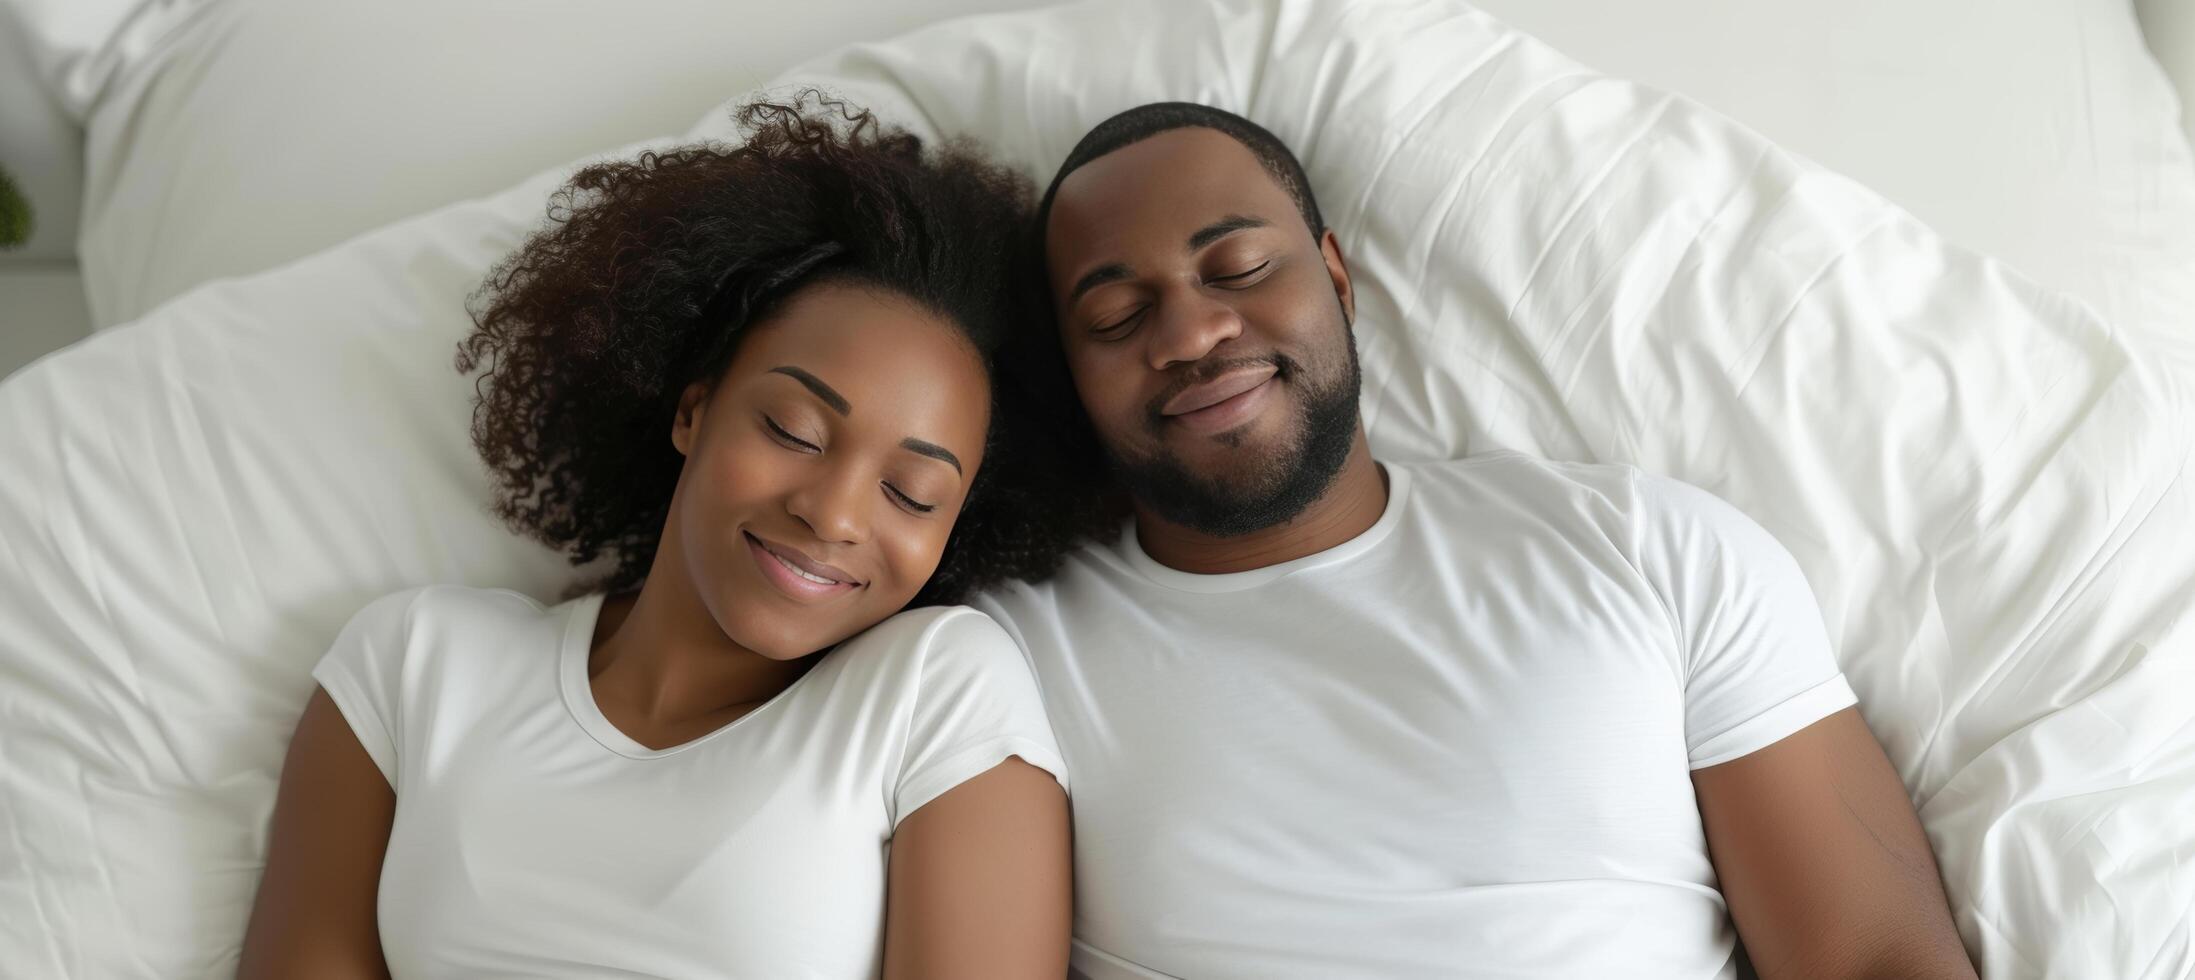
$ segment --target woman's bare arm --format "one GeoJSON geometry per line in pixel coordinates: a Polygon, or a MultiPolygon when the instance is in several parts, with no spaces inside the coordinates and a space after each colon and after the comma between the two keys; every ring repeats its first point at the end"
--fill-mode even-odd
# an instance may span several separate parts
{"type": "Polygon", "coordinates": [[[1016,757],[957,786],[903,819],[894,835],[890,854],[884,980],[930,980],[934,978],[1057,978],[1065,976],[1070,938],[1072,891],[1070,818],[1066,794],[1050,774],[1016,757]]]}
{"type": "Polygon", "coordinates": [[[245,938],[239,974],[240,979],[310,977],[332,980],[388,977],[375,919],[378,882],[395,810],[395,793],[325,691],[315,690],[299,723],[284,765],[272,825],[268,859],[245,938]]]}

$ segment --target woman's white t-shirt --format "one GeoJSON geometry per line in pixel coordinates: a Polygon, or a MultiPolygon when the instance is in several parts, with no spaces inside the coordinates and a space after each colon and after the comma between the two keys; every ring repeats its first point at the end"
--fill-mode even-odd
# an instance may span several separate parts
{"type": "Polygon", "coordinates": [[[949,789],[1015,755],[1067,782],[1032,679],[1016,644],[987,616],[961,606],[905,612],[840,645],[780,695],[710,735],[665,750],[648,749],[607,722],[594,701],[587,667],[601,595],[547,607],[517,592],[431,585],[378,599],[354,617],[313,673],[396,792],[397,806],[377,896],[382,947],[394,976],[663,977],[870,977],[879,973],[888,849],[898,821],[949,789]]]}

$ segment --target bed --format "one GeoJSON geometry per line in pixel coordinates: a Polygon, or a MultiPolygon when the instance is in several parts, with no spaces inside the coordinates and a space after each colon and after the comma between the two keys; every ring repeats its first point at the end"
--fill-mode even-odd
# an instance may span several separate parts
{"type": "MultiPolygon", "coordinates": [[[[249,2],[140,7],[168,20],[125,20],[141,42],[85,88],[91,165],[81,252],[101,333],[0,382],[0,822],[0,960],[41,976],[211,976],[232,969],[286,733],[311,686],[306,671],[346,616],[375,595],[434,580],[554,593],[577,573],[496,525],[464,435],[468,388],[448,365],[468,292],[541,217],[546,196],[578,156],[736,134],[720,105],[759,81],[830,86],[925,134],[973,133],[1034,175],[1046,175],[1085,126],[1134,102],[1187,97],[1245,110],[1298,148],[1359,272],[1367,423],[1377,451],[1394,458],[1449,458],[1493,448],[1633,463],[1707,487],[1775,532],[1805,568],[1867,715],[1922,810],[1967,947],[1988,977],[2195,976],[2195,494],[2195,173],[2170,89],[2123,2],[2036,0],[1989,11],[1951,2],[1673,3],[1143,0],[981,15],[846,49],[845,6],[818,3],[760,24],[701,4],[637,7],[666,45],[602,54],[590,85],[561,59],[603,46],[579,21],[513,22],[510,9],[417,3],[368,10],[249,2]]],[[[876,39],[963,7],[944,3],[859,23],[876,39]]]]}

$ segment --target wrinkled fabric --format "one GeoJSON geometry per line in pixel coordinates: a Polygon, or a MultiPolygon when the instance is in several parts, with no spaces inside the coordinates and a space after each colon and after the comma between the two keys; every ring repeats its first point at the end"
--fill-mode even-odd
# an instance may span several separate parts
{"type": "MultiPolygon", "coordinates": [[[[2181,977],[2195,971],[2195,848],[2186,814],[2195,813],[2195,492],[2189,324],[2118,323],[1942,239],[1881,198],[1688,101],[1593,73],[1458,3],[1145,0],[958,21],[809,64],[786,81],[823,83],[919,131],[975,134],[1042,180],[1084,130],[1118,108],[1162,98],[1195,98],[1246,111],[1300,151],[1356,277],[1367,421],[1376,452],[1397,460],[1448,458],[1499,447],[1562,460],[1622,461],[1705,488],[1744,511],[1791,551],[1820,601],[1840,664],[1917,803],[1937,851],[1961,934],[1988,977],[2181,977]]],[[[564,167],[495,195],[397,223],[267,274],[212,284],[17,373],[0,388],[0,963],[32,976],[202,976],[233,970],[285,740],[311,685],[306,673],[347,616],[373,597],[426,581],[509,587],[545,599],[577,577],[556,555],[512,537],[487,513],[488,487],[467,441],[471,385],[449,368],[468,291],[536,225],[564,167]]],[[[720,110],[693,133],[727,136],[720,110]]]]}

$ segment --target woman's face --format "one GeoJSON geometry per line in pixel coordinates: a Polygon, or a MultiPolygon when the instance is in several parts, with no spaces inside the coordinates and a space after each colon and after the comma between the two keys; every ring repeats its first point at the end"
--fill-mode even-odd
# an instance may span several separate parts
{"type": "Polygon", "coordinates": [[[980,357],[952,325],[902,297],[864,286],[823,283],[802,288],[742,338],[731,364],[713,388],[695,385],[685,392],[673,426],[672,441],[685,458],[663,540],[718,624],[734,643],[773,659],[794,659],[831,646],[901,610],[932,575],[982,458],[989,408],[988,378],[980,357]]]}

